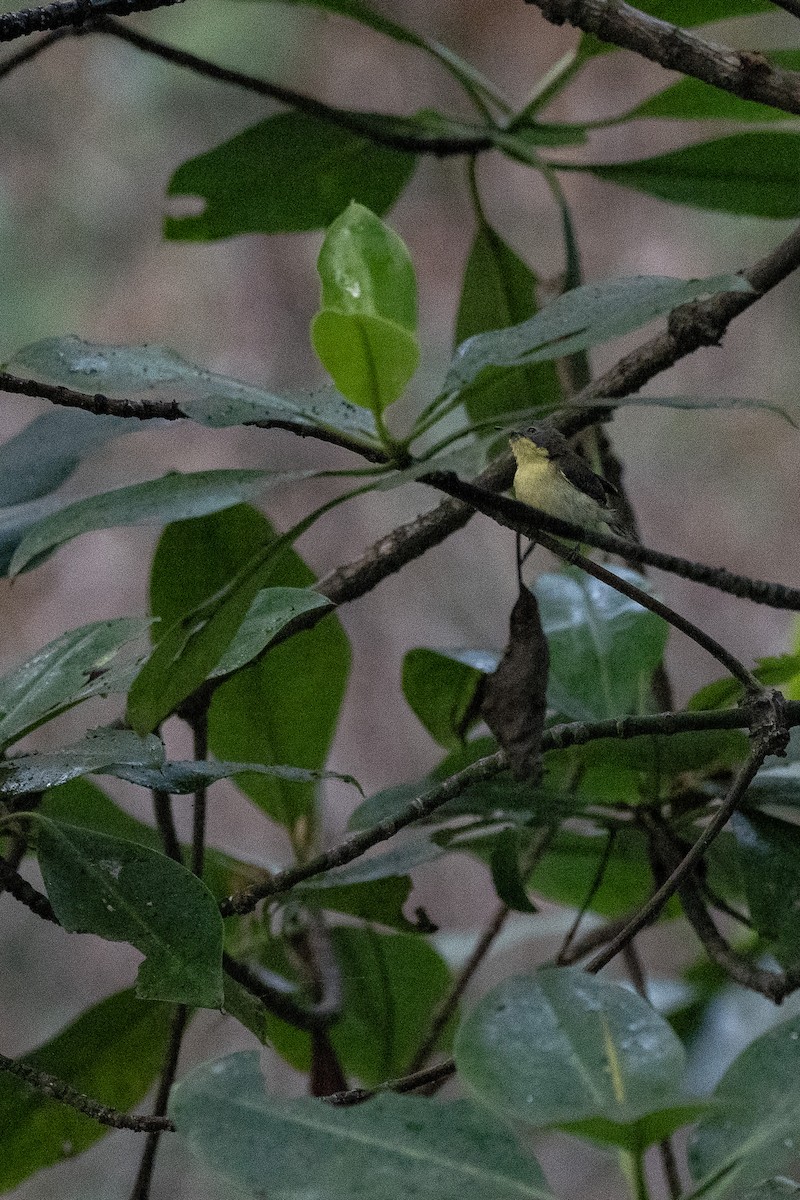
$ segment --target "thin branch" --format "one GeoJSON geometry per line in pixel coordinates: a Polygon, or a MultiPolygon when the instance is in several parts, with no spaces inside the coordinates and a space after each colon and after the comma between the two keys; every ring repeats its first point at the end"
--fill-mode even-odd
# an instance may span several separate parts
{"type": "MultiPolygon", "coordinates": [[[[192,837],[191,870],[193,874],[202,879],[204,865],[205,851],[208,783],[201,782],[193,794],[192,817],[192,837]]],[[[208,757],[208,709],[203,709],[194,715],[191,724],[193,740],[193,752],[195,761],[202,761],[208,757]]]]}
{"type": "Polygon", "coordinates": [[[185,415],[177,401],[153,400],[133,400],[125,398],[110,398],[101,393],[86,393],[59,385],[21,378],[5,371],[0,371],[0,391],[48,400],[57,405],[70,408],[78,408],[96,415],[110,415],[138,420],[161,419],[172,421],[186,419],[185,415]]]}
{"type": "Polygon", "coordinates": [[[770,736],[759,737],[747,761],[741,766],[724,801],[717,812],[679,864],[664,883],[626,926],[588,965],[587,970],[591,973],[597,973],[615,957],[633,938],[643,928],[654,920],[724,827],[737,807],[767,755],[776,749],[770,736]]]}
{"type": "Polygon", "coordinates": [[[64,1081],[21,1060],[15,1060],[0,1054],[0,1069],[20,1079],[41,1095],[56,1100],[77,1110],[104,1125],[116,1129],[127,1129],[135,1132],[174,1131],[174,1125],[163,1115],[130,1115],[103,1104],[80,1092],[64,1081]]]}
{"type": "Polygon", "coordinates": [[[626,580],[575,551],[568,550],[561,543],[539,533],[537,541],[556,556],[579,567],[588,574],[628,597],[655,614],[683,633],[717,660],[735,678],[742,684],[746,692],[759,692],[762,687],[758,679],[733,655],[723,646],[693,623],[676,612],[672,608],[626,580]]]}
{"type": "MultiPolygon", "coordinates": [[[[581,924],[585,918],[587,912],[602,884],[609,864],[617,832],[616,828],[612,828],[607,831],[606,842],[589,889],[559,950],[555,961],[557,965],[566,965],[575,960],[570,957],[570,952],[581,924]]],[[[583,954],[588,952],[585,948],[583,954]]],[[[592,944],[591,949],[596,948],[592,944]]]]}
{"type": "Polygon", "coordinates": [[[356,1088],[322,1097],[325,1102],[335,1106],[352,1106],[363,1102],[382,1092],[390,1091],[403,1094],[443,1082],[454,1074],[456,1070],[455,1062],[451,1059],[435,1066],[383,1084],[373,1089],[356,1088]]]}
{"type": "Polygon", "coordinates": [[[526,0],[539,8],[545,18],[555,25],[570,24],[607,42],[633,51],[667,69],[678,71],[748,100],[753,100],[790,113],[800,114],[800,74],[773,66],[761,53],[742,51],[715,43],[643,12],[620,0],[526,0]]]}
{"type": "Polygon", "coordinates": [[[0,63],[0,79],[5,77],[18,67],[36,58],[42,52],[62,39],[69,31],[62,29],[56,29],[43,37],[37,42],[9,56],[0,63]]]}
{"type": "Polygon", "coordinates": [[[34,33],[66,27],[80,27],[97,18],[113,14],[121,16],[148,11],[182,2],[182,0],[55,0],[55,2],[42,7],[17,11],[0,15],[0,42],[6,42],[34,33]]]}
{"type": "MultiPolygon", "coordinates": [[[[177,1005],[174,1010],[172,1019],[168,1046],[155,1103],[155,1114],[165,1118],[170,1091],[175,1079],[180,1051],[190,1012],[186,1005],[177,1005]]],[[[131,1194],[130,1200],[148,1200],[161,1135],[165,1129],[154,1129],[148,1133],[145,1143],[140,1164],[131,1194]]]]}
{"type": "Polygon", "coordinates": [[[459,120],[465,133],[444,135],[416,124],[414,118],[345,110],[279,84],[230,69],[148,36],[114,20],[98,20],[93,23],[93,30],[114,36],[147,53],[216,81],[231,84],[263,97],[275,100],[307,115],[365,137],[371,141],[401,151],[419,154],[429,153],[440,157],[478,153],[492,148],[494,141],[482,126],[459,120]]]}
{"type": "Polygon", "coordinates": [[[36,889],[18,873],[8,860],[0,858],[0,887],[42,919],[54,924],[61,925],[48,898],[36,889]]]}
{"type": "Polygon", "coordinates": [[[183,856],[174,821],[170,794],[155,788],[152,792],[153,807],[156,826],[160,836],[163,850],[166,856],[176,862],[183,864],[183,856]]]}

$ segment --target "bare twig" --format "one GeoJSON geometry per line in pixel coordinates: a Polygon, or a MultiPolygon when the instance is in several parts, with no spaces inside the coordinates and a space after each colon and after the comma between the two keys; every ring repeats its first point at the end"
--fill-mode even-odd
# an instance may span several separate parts
{"type": "Polygon", "coordinates": [[[607,42],[632,50],[670,70],[679,71],[743,98],[760,102],[790,113],[800,114],[800,74],[773,66],[763,55],[755,52],[741,51],[712,42],[645,13],[620,0],[526,0],[539,8],[545,18],[555,25],[568,23],[607,42]]]}
{"type": "MultiPolygon", "coordinates": [[[[174,1009],[170,1031],[168,1046],[155,1103],[155,1114],[166,1120],[166,1114],[170,1091],[175,1078],[183,1037],[189,1017],[189,1009],[183,1005],[178,1005],[174,1009]]],[[[151,1130],[147,1135],[140,1164],[131,1194],[130,1200],[148,1200],[160,1138],[165,1128],[151,1130]]]]}
{"type": "Polygon", "coordinates": [[[80,1092],[64,1081],[21,1060],[14,1060],[0,1054],[0,1069],[20,1079],[41,1095],[56,1100],[77,1110],[106,1126],[116,1129],[127,1129],[135,1132],[166,1131],[175,1130],[172,1122],[162,1115],[130,1115],[103,1104],[80,1092]]]}
{"type": "Polygon", "coordinates": [[[65,27],[80,27],[97,18],[113,14],[123,16],[138,12],[150,11],[183,2],[181,0],[54,0],[54,2],[42,7],[17,11],[0,15],[0,42],[7,42],[33,33],[65,27]]]}
{"type": "Polygon", "coordinates": [[[373,1089],[357,1088],[342,1092],[334,1093],[324,1097],[325,1102],[337,1106],[352,1106],[363,1102],[382,1092],[391,1091],[402,1094],[428,1087],[443,1082],[454,1074],[456,1070],[455,1062],[451,1059],[435,1066],[383,1084],[373,1089]]]}
{"type": "MultiPolygon", "coordinates": [[[[591,884],[578,912],[559,950],[555,960],[557,965],[566,965],[575,959],[570,958],[570,952],[581,924],[603,882],[611,856],[616,836],[616,829],[612,828],[607,831],[606,842],[591,884]]],[[[584,953],[589,952],[584,949],[584,953]]]]}

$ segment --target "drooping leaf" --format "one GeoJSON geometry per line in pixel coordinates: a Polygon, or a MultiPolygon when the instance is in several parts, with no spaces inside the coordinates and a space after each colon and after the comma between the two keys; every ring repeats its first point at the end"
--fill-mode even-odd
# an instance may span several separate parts
{"type": "MultiPolygon", "coordinates": [[[[549,703],[552,709],[572,720],[594,720],[644,711],[653,672],[662,658],[669,628],[663,620],[612,588],[573,568],[568,568],[560,573],[541,575],[534,586],[550,648],[549,703]]],[[[614,573],[647,591],[649,585],[645,579],[627,568],[617,566],[614,573]]]]}
{"type": "Polygon", "coordinates": [[[657,276],[643,276],[610,280],[599,284],[583,285],[561,295],[530,319],[510,328],[473,336],[459,347],[449,369],[444,392],[455,392],[474,382],[485,369],[491,367],[515,368],[562,357],[623,335],[699,296],[724,291],[750,291],[750,287],[741,275],[727,275],[689,281],[657,276]]]}
{"type": "Polygon", "coordinates": [[[196,216],[166,217],[164,235],[170,239],[206,241],[246,233],[286,233],[326,228],[353,199],[380,214],[387,213],[410,179],[416,163],[414,155],[376,144],[368,138],[307,114],[288,112],[264,119],[211,150],[180,165],[168,184],[168,195],[198,196],[206,201],[204,211],[196,216]]]}
{"type": "MultiPolygon", "coordinates": [[[[460,345],[473,335],[517,325],[533,317],[537,310],[536,294],[537,280],[533,272],[486,222],[479,223],[466,265],[455,328],[455,343],[460,345]]],[[[461,397],[470,420],[474,422],[494,416],[528,409],[540,402],[543,407],[561,400],[561,389],[554,366],[548,361],[493,376],[490,369],[483,373],[479,382],[465,389],[461,397]]]]}
{"type": "Polygon", "coordinates": [[[541,772],[540,750],[547,705],[549,651],[536,598],[527,588],[522,588],[510,614],[508,641],[502,658],[495,671],[487,679],[481,706],[481,714],[503,750],[514,778],[536,780],[541,772]]]}
{"type": "MultiPolygon", "coordinates": [[[[128,1111],[143,1098],[162,1067],[172,1018],[169,1006],[139,999],[131,989],[112,995],[91,1008],[47,1042],[23,1056],[25,1063],[66,1082],[82,1093],[118,1110],[128,1111]]],[[[5,1193],[42,1168],[60,1163],[78,1155],[110,1132],[108,1128],[71,1107],[50,1098],[6,1072],[0,1075],[0,1188],[5,1193]]]]}
{"type": "Polygon", "coordinates": [[[180,864],[141,845],[36,815],[37,853],[48,896],[61,924],[71,932],[90,932],[111,941],[130,942],[146,956],[138,971],[137,993],[140,997],[213,1008],[221,1006],[223,997],[221,965],[223,926],[215,898],[200,880],[180,864]]]}
{"type": "Polygon", "coordinates": [[[672,202],[710,210],[788,220],[800,215],[800,133],[766,131],[736,134],[641,160],[608,164],[587,164],[579,169],[589,171],[597,177],[672,202]]]}
{"type": "Polygon", "coordinates": [[[365,206],[352,202],[329,227],[316,264],[322,284],[322,305],[312,324],[312,340],[316,352],[341,392],[349,399],[379,415],[402,394],[418,364],[416,277],[408,251],[398,235],[365,206]]]}
{"type": "Polygon", "coordinates": [[[495,654],[481,651],[457,650],[441,651],[415,647],[406,654],[403,661],[402,676],[403,693],[412,710],[435,740],[446,749],[455,749],[462,745],[469,728],[477,721],[480,695],[487,673],[495,669],[497,661],[495,654]]]}
{"type": "Polygon", "coordinates": [[[756,928],[770,943],[779,962],[786,968],[800,966],[800,829],[792,823],[780,820],[761,812],[750,810],[734,814],[731,822],[737,845],[742,880],[752,920],[756,928]]]}
{"type": "MultiPolygon", "coordinates": [[[[38,416],[16,435],[0,447],[0,508],[29,502],[49,494],[59,488],[84,458],[114,438],[137,431],[143,425],[120,417],[100,416],[79,409],[53,408],[38,416]]],[[[152,427],[153,422],[145,422],[144,427],[152,427]]]]}
{"type": "Polygon", "coordinates": [[[235,505],[264,491],[271,473],[257,470],[219,470],[186,474],[171,472],[160,478],[93,496],[78,501],[39,521],[23,538],[12,559],[9,574],[13,576],[34,560],[86,532],[113,527],[168,522],[202,515],[235,505]]]}
{"type": "Polygon", "coordinates": [[[381,1095],[360,1106],[340,1108],[314,1099],[283,1100],[269,1096],[258,1068],[258,1054],[244,1052],[198,1067],[176,1084],[171,1096],[169,1113],[180,1133],[211,1168],[254,1197],[268,1188],[272,1200],[291,1200],[301,1194],[325,1195],[326,1200],[350,1200],[359,1193],[381,1200],[405,1200],[411,1193],[420,1200],[545,1200],[552,1200],[537,1163],[520,1151],[508,1129],[482,1110],[463,1101],[445,1104],[416,1097],[381,1095]]]}
{"type": "Polygon", "coordinates": [[[494,989],[473,1009],[458,1031],[454,1053],[459,1071],[480,1098],[508,1118],[544,1128],[557,1126],[614,1145],[638,1151],[664,1136],[664,1130],[687,1123],[697,1110],[682,1091],[685,1057],[682,1045],[668,1024],[647,1002],[619,984],[589,976],[576,968],[541,969],[536,975],[510,978],[494,989]]]}
{"type": "Polygon", "coordinates": [[[166,347],[155,345],[109,345],[89,343],[74,336],[43,339],[17,352],[8,367],[16,373],[92,393],[98,390],[114,399],[138,398],[179,404],[183,413],[196,422],[216,428],[255,422],[267,427],[289,421],[297,425],[339,430],[369,440],[374,438],[374,424],[370,414],[327,388],[308,394],[279,395],[196,366],[166,347]]]}
{"type": "Polygon", "coordinates": [[[158,768],[164,760],[164,745],[154,734],[141,737],[129,730],[101,728],[89,732],[85,737],[70,746],[51,752],[18,755],[0,761],[0,795],[7,797],[37,793],[87,774],[100,773],[115,765],[145,768],[158,768]]]}
{"type": "Polygon", "coordinates": [[[748,1188],[781,1171],[796,1159],[800,1132],[800,1018],[796,1016],[768,1030],[749,1045],[728,1069],[713,1093],[712,1106],[699,1122],[689,1144],[689,1167],[698,1185],[690,1195],[717,1200],[742,1197],[748,1188]]]}
{"type": "Polygon", "coordinates": [[[134,618],[120,619],[93,623],[67,632],[44,647],[32,657],[0,680],[0,744],[6,747],[49,719],[91,696],[124,689],[127,685],[127,671],[117,662],[117,654],[123,647],[145,635],[150,621],[134,618]]]}
{"type": "Polygon", "coordinates": [[[515,911],[531,913],[538,911],[528,896],[521,866],[521,857],[530,845],[530,832],[508,827],[497,836],[491,860],[492,881],[500,901],[515,911]]]}

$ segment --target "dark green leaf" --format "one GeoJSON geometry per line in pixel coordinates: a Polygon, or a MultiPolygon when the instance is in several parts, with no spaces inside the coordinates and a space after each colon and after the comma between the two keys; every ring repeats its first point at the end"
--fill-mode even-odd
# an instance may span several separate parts
{"type": "MultiPolygon", "coordinates": [[[[630,119],[645,118],[672,118],[701,120],[716,119],[733,120],[743,122],[762,122],[791,118],[792,114],[771,106],[744,99],[690,77],[685,77],[677,83],[654,95],[627,114],[630,119]]],[[[791,50],[771,52],[766,56],[776,65],[792,72],[800,69],[800,51],[791,50]]]]}
{"type": "Polygon", "coordinates": [[[780,1171],[796,1159],[800,1135],[800,1018],[795,1016],[763,1033],[741,1053],[724,1075],[712,1096],[713,1106],[700,1121],[689,1146],[689,1166],[698,1186],[690,1195],[716,1200],[726,1196],[739,1200],[749,1187],[780,1171]]]}
{"type": "MultiPolygon", "coordinates": [[[[403,1074],[426,1033],[436,1007],[448,993],[451,985],[450,973],[438,953],[418,935],[399,933],[379,933],[371,928],[335,927],[329,932],[342,976],[343,993],[342,1015],[331,1029],[331,1041],[344,1070],[370,1086],[403,1074]]],[[[307,1071],[310,1059],[309,1038],[273,1018],[269,1019],[270,1038],[275,1049],[298,1069],[307,1071]]],[[[442,1040],[447,1049],[449,1029],[442,1040]]]]}
{"type": "Polygon", "coordinates": [[[664,1128],[673,1130],[692,1118],[681,1088],[685,1064],[684,1049],[666,1021],[645,1001],[619,984],[588,976],[580,969],[558,968],[505,980],[479,1003],[459,1029],[454,1050],[459,1071],[481,1099],[507,1117],[543,1128],[560,1126],[596,1139],[639,1151],[648,1143],[660,1118],[664,1128]]]}
{"type": "Polygon", "coordinates": [[[360,1106],[342,1108],[309,1099],[287,1101],[268,1096],[255,1053],[244,1052],[198,1067],[176,1085],[171,1095],[170,1114],[180,1133],[213,1170],[255,1197],[268,1187],[271,1200],[292,1200],[302,1194],[323,1196],[328,1200],[351,1200],[359,1194],[375,1200],[484,1200],[552,1200],[537,1163],[521,1153],[508,1129],[485,1112],[462,1101],[447,1104],[416,1097],[381,1095],[360,1106]]]}
{"type": "Polygon", "coordinates": [[[771,944],[777,958],[786,968],[800,966],[800,827],[750,809],[747,813],[734,813],[732,827],[737,841],[742,879],[752,920],[756,928],[771,944]]]}
{"type": "Polygon", "coordinates": [[[159,767],[117,764],[96,773],[112,775],[125,779],[141,787],[159,790],[178,795],[188,794],[217,781],[246,773],[264,776],[298,784],[314,784],[321,780],[330,779],[350,784],[358,788],[358,782],[351,776],[320,770],[310,770],[293,766],[263,764],[243,762],[223,762],[202,760],[164,762],[159,767]]]}
{"type": "Polygon", "coordinates": [[[455,392],[472,383],[488,367],[515,368],[562,357],[623,335],[699,296],[724,291],[750,291],[750,287],[741,275],[724,275],[705,279],[688,281],[658,276],[642,276],[610,280],[600,284],[583,285],[561,295],[530,319],[506,329],[474,335],[460,346],[450,366],[444,390],[455,392]]]}
{"type": "MultiPolygon", "coordinates": [[[[530,269],[489,225],[482,221],[479,225],[466,265],[456,322],[455,339],[457,346],[473,335],[517,325],[534,316],[537,310],[536,295],[537,278],[530,269]]],[[[491,370],[484,373],[480,381],[463,391],[462,400],[471,421],[476,422],[496,415],[530,409],[532,403],[550,404],[560,401],[562,392],[553,363],[543,363],[492,376],[491,370]]]]}
{"type": "Polygon", "coordinates": [[[39,792],[87,774],[102,773],[113,765],[158,768],[164,759],[164,746],[154,734],[142,737],[128,730],[101,728],[92,731],[79,741],[68,747],[52,752],[20,755],[0,761],[0,795],[7,797],[39,792]]]}
{"type": "Polygon", "coordinates": [[[8,574],[13,576],[34,560],[84,533],[94,530],[151,523],[164,523],[202,515],[237,504],[264,491],[271,476],[269,472],[254,470],[220,470],[186,474],[171,472],[160,478],[93,496],[78,501],[39,521],[23,538],[12,559],[8,574]]]}
{"type": "MultiPolygon", "coordinates": [[[[20,432],[0,447],[0,508],[29,502],[55,491],[70,476],[82,459],[114,438],[137,431],[143,424],[120,417],[100,416],[77,409],[53,408],[37,417],[20,432]]],[[[144,428],[152,427],[153,422],[144,422],[144,428]]]]}
{"type": "MultiPolygon", "coordinates": [[[[240,381],[197,367],[166,347],[155,345],[128,346],[93,344],[72,336],[40,340],[19,351],[9,363],[10,370],[52,383],[93,392],[100,391],[113,398],[141,398],[169,403],[178,402],[186,415],[200,424],[218,428],[255,421],[265,425],[286,422],[313,427],[332,428],[362,436],[374,435],[372,416],[327,388],[305,395],[280,396],[240,381]]],[[[129,428],[131,421],[121,418],[129,428]]]]}
{"type": "MultiPolygon", "coordinates": [[[[673,202],[711,210],[781,219],[800,216],[800,134],[785,132],[753,132],[739,134],[694,145],[643,160],[611,164],[590,164],[580,167],[602,179],[673,202]]],[[[717,290],[730,290],[727,284],[717,290]]]]}
{"type": "MultiPolygon", "coordinates": [[[[567,830],[561,830],[527,883],[534,892],[560,904],[579,908],[586,902],[593,888],[607,848],[607,834],[583,835],[567,830]]],[[[652,890],[652,876],[649,868],[646,839],[636,831],[627,830],[618,832],[604,868],[602,882],[589,902],[589,910],[608,917],[621,916],[645,902],[652,890]]],[[[668,913],[676,914],[674,906],[668,913]]]]}
{"type": "Polygon", "coordinates": [[[115,620],[93,623],[65,633],[0,680],[0,745],[7,746],[49,719],[91,696],[125,689],[128,681],[128,668],[120,666],[115,659],[121,647],[145,635],[150,622],[143,619],[123,618],[115,620]]]}
{"type": "Polygon", "coordinates": [[[498,657],[493,653],[469,651],[439,651],[422,648],[409,650],[403,659],[402,680],[403,693],[411,708],[435,741],[447,749],[456,749],[464,742],[467,732],[479,717],[477,704],[480,690],[487,673],[495,669],[498,657]]]}
{"type": "MultiPolygon", "coordinates": [[[[666,622],[609,586],[592,578],[575,568],[569,568],[560,573],[539,576],[535,588],[550,649],[550,666],[548,696],[550,708],[572,720],[589,721],[645,711],[653,672],[662,658],[668,633],[666,622]]],[[[648,581],[626,567],[616,567],[615,574],[647,591],[648,581]]]]}
{"type": "Polygon", "coordinates": [[[138,973],[137,992],[141,997],[212,1008],[221,1007],[223,997],[221,964],[223,925],[215,899],[203,883],[177,862],[140,845],[36,815],[37,853],[47,893],[60,921],[69,932],[93,933],[108,940],[129,942],[146,955],[138,973]]]}
{"type": "Polygon", "coordinates": [[[510,908],[516,911],[532,913],[538,911],[529,899],[521,871],[521,856],[530,845],[531,836],[529,832],[510,828],[501,832],[496,839],[491,860],[492,881],[499,899],[510,908]]]}
{"type": "MultiPolygon", "coordinates": [[[[686,707],[690,710],[719,709],[732,706],[740,700],[743,694],[743,687],[738,681],[730,677],[725,677],[702,688],[689,699],[686,707]]],[[[800,655],[786,655],[759,659],[753,672],[762,684],[772,687],[779,687],[800,678],[800,655]]]]}
{"type": "Polygon", "coordinates": [[[185,162],[174,173],[168,185],[168,195],[199,196],[207,202],[201,215],[165,219],[164,232],[167,238],[205,241],[246,233],[282,233],[322,229],[329,225],[353,198],[381,215],[389,210],[410,179],[417,161],[413,155],[388,148],[319,118],[296,112],[289,112],[266,118],[206,153],[185,162]]]}
{"type": "MultiPolygon", "coordinates": [[[[141,1101],[159,1072],[167,1047],[171,1018],[169,1006],[137,999],[132,991],[122,991],[89,1009],[52,1039],[24,1056],[25,1062],[64,1081],[86,1095],[116,1109],[128,1111],[141,1101]]],[[[5,1194],[38,1170],[75,1157],[110,1132],[108,1128],[5,1073],[0,1075],[0,1188],[5,1194]]]]}

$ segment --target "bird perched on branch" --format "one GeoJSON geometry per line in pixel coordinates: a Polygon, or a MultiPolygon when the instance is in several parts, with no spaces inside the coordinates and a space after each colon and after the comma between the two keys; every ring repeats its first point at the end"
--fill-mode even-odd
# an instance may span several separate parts
{"type": "Polygon", "coordinates": [[[509,443],[517,465],[513,483],[514,492],[517,499],[550,515],[590,530],[608,530],[630,539],[632,532],[614,503],[618,493],[610,483],[591,469],[586,461],[569,444],[566,438],[552,426],[539,424],[511,434],[509,443]]]}

